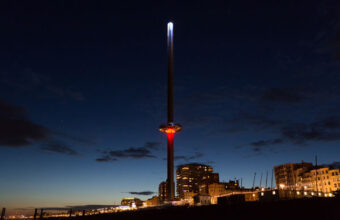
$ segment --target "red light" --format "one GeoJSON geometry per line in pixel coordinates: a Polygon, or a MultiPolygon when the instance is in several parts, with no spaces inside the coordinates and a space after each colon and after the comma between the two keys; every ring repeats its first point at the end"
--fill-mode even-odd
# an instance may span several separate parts
{"type": "Polygon", "coordinates": [[[165,131],[165,133],[169,134],[169,133],[173,134],[176,133],[175,129],[171,128],[167,128],[165,131]]]}

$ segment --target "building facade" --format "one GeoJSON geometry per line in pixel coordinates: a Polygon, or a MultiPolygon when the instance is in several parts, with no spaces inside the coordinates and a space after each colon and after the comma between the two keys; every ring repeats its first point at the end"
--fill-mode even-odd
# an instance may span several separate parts
{"type": "Polygon", "coordinates": [[[312,169],[307,172],[306,172],[300,176],[297,188],[299,190],[312,191],[316,192],[329,193],[340,190],[340,170],[338,169],[334,169],[327,167],[317,167],[319,168],[312,169]]]}
{"type": "Polygon", "coordinates": [[[223,195],[227,193],[226,184],[227,183],[211,183],[213,184],[209,184],[208,191],[209,191],[209,195],[212,197],[223,195]]]}
{"type": "Polygon", "coordinates": [[[304,173],[309,170],[313,167],[313,163],[307,163],[303,162],[301,163],[289,163],[277,166],[274,167],[274,171],[276,184],[277,188],[286,189],[296,189],[298,182],[298,177],[302,175],[304,173]]]}
{"type": "Polygon", "coordinates": [[[201,194],[208,194],[209,188],[209,184],[215,183],[219,183],[219,177],[218,173],[213,173],[213,168],[210,166],[202,164],[190,163],[192,164],[187,164],[181,165],[177,167],[176,175],[177,183],[177,194],[180,199],[184,199],[185,195],[189,193],[194,195],[201,194]]]}
{"type": "Polygon", "coordinates": [[[208,194],[210,195],[211,199],[211,204],[217,204],[218,197],[223,196],[227,194],[238,192],[241,192],[241,188],[240,188],[237,180],[230,180],[229,182],[225,182],[215,183],[209,184],[208,189],[208,194]]]}
{"type": "Polygon", "coordinates": [[[158,193],[159,202],[164,202],[167,198],[167,183],[168,182],[164,181],[160,183],[159,186],[159,195],[158,193]]]}
{"type": "Polygon", "coordinates": [[[159,201],[159,197],[155,196],[153,196],[153,197],[149,199],[144,202],[144,206],[148,207],[153,206],[157,206],[161,203],[159,201]]]}
{"type": "Polygon", "coordinates": [[[330,167],[322,167],[324,166],[315,167],[310,163],[290,163],[274,167],[275,176],[277,188],[285,190],[286,189],[291,190],[304,191],[305,194],[307,191],[325,193],[331,193],[340,190],[340,169],[334,169],[330,167]]]}
{"type": "Polygon", "coordinates": [[[211,197],[211,204],[217,204],[218,196],[219,196],[227,194],[226,183],[211,183],[213,184],[209,184],[208,188],[208,192],[211,197]]]}

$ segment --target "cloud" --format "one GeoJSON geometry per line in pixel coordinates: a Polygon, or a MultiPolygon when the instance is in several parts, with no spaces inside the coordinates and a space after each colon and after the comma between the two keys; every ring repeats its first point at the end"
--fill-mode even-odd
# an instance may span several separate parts
{"type": "Polygon", "coordinates": [[[53,135],[56,136],[58,136],[60,138],[64,138],[71,141],[81,144],[90,145],[94,145],[96,142],[88,138],[83,138],[75,136],[62,132],[57,131],[53,131],[53,135]]]}
{"type": "Polygon", "coordinates": [[[282,136],[288,139],[297,144],[303,144],[308,141],[336,141],[340,140],[340,117],[335,116],[331,116],[312,123],[306,124],[308,123],[295,123],[287,125],[281,128],[282,136]]]}
{"type": "Polygon", "coordinates": [[[279,138],[255,141],[248,144],[235,147],[238,149],[247,146],[254,152],[258,153],[262,153],[266,150],[267,151],[278,153],[277,148],[272,148],[273,145],[278,145],[286,142],[290,142],[294,145],[302,145],[307,146],[308,142],[313,141],[320,141],[325,142],[336,141],[340,141],[340,116],[330,116],[325,118],[315,121],[311,123],[288,123],[284,124],[279,128],[280,136],[279,138]]]}
{"type": "Polygon", "coordinates": [[[51,133],[49,129],[41,125],[39,125],[31,121],[27,116],[27,112],[25,108],[13,105],[4,101],[0,99],[0,146],[14,147],[18,147],[27,146],[32,144],[37,141],[41,141],[47,139],[51,133]]]}
{"type": "Polygon", "coordinates": [[[281,119],[278,119],[274,117],[270,117],[270,114],[266,112],[262,112],[258,113],[254,112],[250,113],[243,111],[239,111],[232,119],[226,120],[223,121],[224,125],[218,132],[225,134],[245,132],[248,131],[254,131],[259,132],[265,130],[276,130],[282,126],[288,123],[289,122],[281,119]]]}
{"type": "Polygon", "coordinates": [[[109,151],[109,155],[114,158],[132,158],[136,159],[145,158],[156,158],[156,156],[152,155],[150,150],[144,147],[134,148],[136,147],[131,147],[124,150],[115,150],[109,151]]]}
{"type": "Polygon", "coordinates": [[[265,140],[261,140],[250,143],[250,145],[254,146],[255,147],[264,147],[270,145],[279,144],[283,143],[283,140],[279,138],[275,139],[271,139],[265,140]]]}
{"type": "Polygon", "coordinates": [[[96,161],[99,162],[109,162],[116,161],[120,159],[125,159],[129,158],[134,159],[155,158],[158,158],[153,154],[152,150],[159,149],[160,143],[156,142],[146,142],[143,147],[130,147],[126,149],[122,150],[101,151],[102,155],[102,157],[97,158],[96,161]]]}
{"type": "Polygon", "coordinates": [[[110,158],[112,157],[105,155],[107,156],[100,157],[102,158],[97,158],[96,161],[99,162],[111,162],[119,160],[115,158],[110,158]]]}
{"type": "Polygon", "coordinates": [[[160,142],[146,142],[144,145],[145,148],[156,150],[160,149],[162,145],[160,142]]]}
{"type": "MultiPolygon", "coordinates": [[[[301,105],[301,109],[320,101],[327,102],[326,99],[330,99],[329,92],[309,86],[299,87],[290,87],[282,88],[274,87],[266,88],[248,85],[241,88],[228,89],[222,88],[215,91],[205,91],[197,94],[193,92],[194,95],[188,95],[181,99],[182,107],[183,117],[182,121],[186,126],[195,127],[204,127],[205,131],[211,129],[210,134],[221,134],[241,132],[253,130],[255,126],[257,131],[265,129],[276,129],[294,119],[293,117],[284,117],[283,111],[288,114],[293,111],[296,112],[300,109],[293,109],[296,104],[301,105]],[[198,105],[196,109],[192,107],[193,104],[198,105]],[[238,106],[235,111],[235,105],[238,106]]],[[[329,102],[336,99],[332,98],[329,102]]]]}
{"type": "Polygon", "coordinates": [[[263,151],[266,147],[269,151],[271,149],[267,147],[273,147],[271,146],[281,144],[285,141],[284,140],[280,138],[277,138],[275,139],[261,140],[252,142],[250,145],[252,147],[252,151],[258,153],[263,152],[263,151]]]}
{"type": "Polygon", "coordinates": [[[149,191],[142,191],[138,192],[132,191],[133,192],[129,192],[129,194],[134,195],[140,195],[147,196],[155,194],[155,192],[149,191]]]}
{"type": "Polygon", "coordinates": [[[250,125],[252,126],[256,126],[258,130],[259,129],[266,129],[276,127],[286,123],[285,121],[274,119],[269,118],[268,115],[265,115],[261,113],[260,114],[244,112],[240,112],[237,116],[230,120],[226,120],[225,123],[227,124],[231,124],[236,131],[242,131],[247,129],[250,125]]]}
{"type": "Polygon", "coordinates": [[[304,97],[298,92],[290,88],[270,88],[266,90],[262,96],[261,99],[268,102],[286,103],[299,103],[305,100],[305,97],[304,97]]]}
{"type": "Polygon", "coordinates": [[[41,147],[40,149],[47,152],[51,152],[56,153],[68,155],[78,155],[78,152],[73,149],[65,144],[65,143],[58,142],[54,142],[50,141],[42,146],[41,147]]]}
{"type": "Polygon", "coordinates": [[[200,158],[204,156],[204,154],[199,152],[195,152],[194,155],[190,156],[186,156],[182,155],[176,156],[175,155],[174,160],[182,160],[187,161],[194,160],[200,158]]]}
{"type": "Polygon", "coordinates": [[[41,125],[35,123],[30,120],[27,115],[27,111],[25,108],[11,104],[5,101],[0,99],[0,147],[13,147],[11,148],[27,147],[37,143],[40,144],[40,149],[47,152],[57,153],[67,155],[78,155],[78,152],[73,149],[62,141],[59,139],[65,139],[82,144],[87,143],[89,144],[91,142],[85,140],[68,135],[53,131],[41,125]]]}

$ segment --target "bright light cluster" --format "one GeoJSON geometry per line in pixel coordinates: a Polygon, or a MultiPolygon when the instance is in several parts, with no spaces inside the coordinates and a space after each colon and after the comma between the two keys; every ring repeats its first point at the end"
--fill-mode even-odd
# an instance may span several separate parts
{"type": "Polygon", "coordinates": [[[174,23],[170,22],[168,24],[168,30],[171,31],[173,30],[173,24],[174,23]]]}
{"type": "Polygon", "coordinates": [[[176,133],[175,129],[171,128],[167,128],[165,131],[165,133],[170,134],[171,133],[172,134],[176,133]]]}

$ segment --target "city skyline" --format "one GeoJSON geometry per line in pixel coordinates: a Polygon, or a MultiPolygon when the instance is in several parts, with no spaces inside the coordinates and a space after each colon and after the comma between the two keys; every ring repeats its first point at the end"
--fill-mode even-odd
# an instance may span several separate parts
{"type": "Polygon", "coordinates": [[[320,165],[339,162],[340,119],[339,110],[339,50],[340,22],[338,13],[339,5],[331,1],[302,3],[247,3],[248,8],[237,2],[206,4],[199,2],[193,5],[189,3],[158,5],[136,3],[133,7],[124,3],[90,4],[82,4],[66,5],[47,2],[38,7],[28,4],[3,3],[5,11],[0,22],[2,27],[0,59],[0,174],[0,207],[14,208],[55,207],[98,204],[103,205],[119,203],[122,197],[137,197],[144,200],[158,194],[158,184],[166,179],[166,144],[163,134],[156,129],[166,118],[167,55],[166,50],[166,24],[170,20],[176,24],[174,93],[176,121],[186,128],[176,135],[175,166],[191,162],[211,165],[223,181],[243,178],[243,186],[252,187],[254,174],[269,171],[276,165],[292,162],[313,162],[316,154],[320,165]]]}

